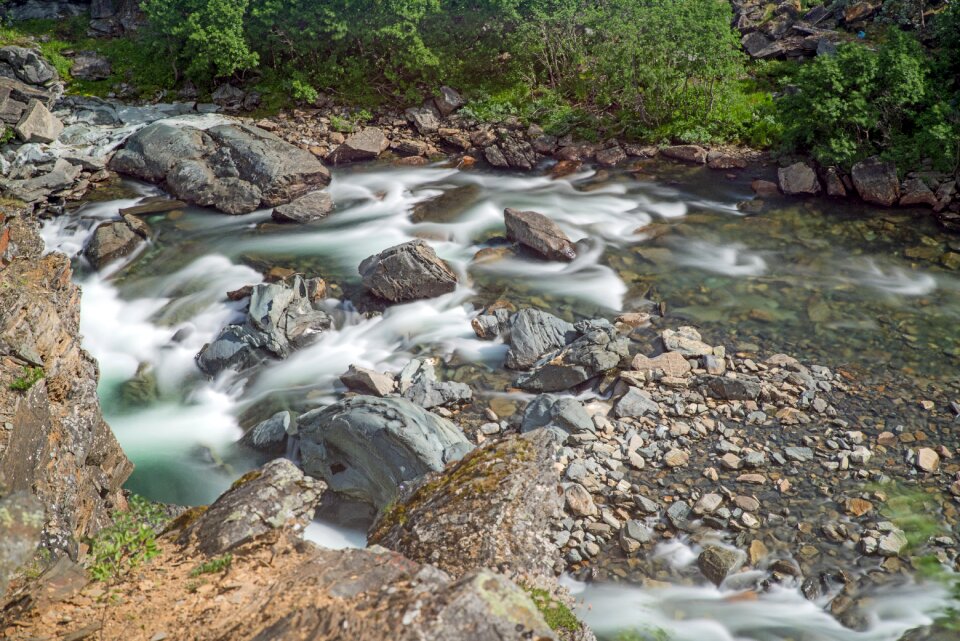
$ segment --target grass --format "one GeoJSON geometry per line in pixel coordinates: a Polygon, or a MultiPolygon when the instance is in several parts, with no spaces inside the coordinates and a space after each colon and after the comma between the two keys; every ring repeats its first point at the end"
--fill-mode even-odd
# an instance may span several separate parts
{"type": "Polygon", "coordinates": [[[23,369],[23,375],[15,379],[9,386],[10,390],[24,392],[29,390],[38,382],[44,378],[45,374],[42,367],[35,367],[25,366],[23,369]]]}
{"type": "Polygon", "coordinates": [[[233,555],[228,553],[222,556],[217,557],[199,565],[190,572],[190,577],[195,578],[205,574],[213,574],[227,571],[232,565],[233,555]]]}
{"type": "Polygon", "coordinates": [[[573,612],[566,605],[552,597],[546,589],[526,588],[525,589],[541,613],[548,626],[556,632],[577,632],[582,628],[582,624],[573,612]]]}

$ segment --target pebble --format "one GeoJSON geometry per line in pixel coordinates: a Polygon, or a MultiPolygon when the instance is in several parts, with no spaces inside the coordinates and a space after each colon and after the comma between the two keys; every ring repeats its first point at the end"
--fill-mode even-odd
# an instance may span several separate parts
{"type": "Polygon", "coordinates": [[[674,468],[687,465],[689,460],[689,454],[685,451],[678,449],[672,449],[664,455],[664,463],[669,467],[674,468]]]}
{"type": "Polygon", "coordinates": [[[940,456],[934,449],[928,448],[920,448],[917,452],[916,464],[919,469],[925,472],[931,473],[937,471],[940,463],[940,456]]]}

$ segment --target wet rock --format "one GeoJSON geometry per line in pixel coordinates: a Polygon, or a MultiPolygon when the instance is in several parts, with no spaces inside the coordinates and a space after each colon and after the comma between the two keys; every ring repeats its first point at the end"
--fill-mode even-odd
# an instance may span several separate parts
{"type": "Polygon", "coordinates": [[[382,508],[397,496],[400,484],[414,480],[429,472],[440,472],[448,462],[461,459],[472,447],[458,427],[405,399],[355,396],[300,416],[298,424],[303,469],[307,474],[325,479],[331,489],[382,508]]]}
{"type": "Polygon", "coordinates": [[[394,302],[400,302],[435,297],[454,291],[458,281],[457,277],[447,265],[437,257],[433,249],[422,240],[415,240],[392,247],[366,259],[358,267],[365,286],[373,293],[381,298],[394,302]]]}
{"type": "Polygon", "coordinates": [[[653,532],[647,525],[638,520],[630,519],[625,522],[620,531],[619,536],[619,541],[621,549],[627,554],[633,554],[639,551],[643,545],[650,543],[653,539],[653,532]]]}
{"type": "Polygon", "coordinates": [[[602,167],[613,167],[627,160],[627,155],[620,146],[614,146],[597,152],[596,157],[596,163],[602,167]]]}
{"type": "Polygon", "coordinates": [[[891,206],[897,203],[900,195],[900,185],[895,166],[892,162],[883,161],[876,157],[872,157],[853,165],[851,173],[852,180],[861,198],[866,202],[886,206],[891,206]]]}
{"type": "Polygon", "coordinates": [[[411,212],[411,221],[416,222],[432,222],[449,223],[456,220],[472,205],[480,198],[482,192],[478,184],[468,184],[450,189],[435,197],[415,204],[411,212]]]}
{"type": "Polygon", "coordinates": [[[544,394],[537,397],[527,405],[524,412],[521,425],[521,431],[525,433],[541,428],[548,427],[558,428],[564,432],[563,436],[587,432],[594,432],[596,428],[590,416],[579,401],[572,397],[549,394],[544,394]]]}
{"type": "Polygon", "coordinates": [[[483,151],[485,160],[492,166],[498,168],[506,169],[510,167],[510,165],[503,153],[496,145],[488,145],[483,151]]]}
{"type": "Polygon", "coordinates": [[[244,476],[214,502],[197,520],[181,533],[179,541],[183,544],[195,539],[200,550],[207,555],[219,555],[274,529],[295,525],[303,527],[311,520],[326,488],[323,482],[306,476],[288,459],[277,459],[244,476]]]}
{"type": "Polygon", "coordinates": [[[821,189],[820,183],[814,171],[810,166],[803,162],[798,162],[786,167],[782,167],[778,169],[778,178],[780,187],[784,194],[789,195],[814,195],[819,193],[821,189]]]}
{"type": "Polygon", "coordinates": [[[904,532],[898,529],[894,529],[880,537],[877,541],[877,553],[883,556],[890,557],[896,556],[907,546],[908,542],[907,538],[904,532]]]}
{"type": "Polygon", "coordinates": [[[293,412],[285,410],[277,413],[249,429],[239,441],[240,444],[260,452],[278,456],[285,455],[286,449],[287,435],[296,433],[296,416],[293,412]]]}
{"type": "Polygon", "coordinates": [[[510,347],[506,357],[505,366],[511,369],[526,369],[531,367],[545,354],[565,346],[575,340],[578,334],[573,325],[550,314],[533,308],[524,308],[510,318],[508,342],[510,347]]]}
{"type": "Polygon", "coordinates": [[[325,158],[328,162],[334,165],[375,159],[389,147],[389,141],[381,129],[374,127],[366,127],[361,131],[351,135],[330,154],[325,158]]]}
{"type": "Polygon", "coordinates": [[[127,222],[122,220],[102,223],[97,227],[84,249],[84,255],[93,267],[98,270],[109,263],[132,253],[144,242],[144,238],[136,233],[127,222]]]}
{"type": "Polygon", "coordinates": [[[528,247],[549,260],[565,261],[569,262],[576,257],[576,250],[573,244],[563,231],[550,219],[542,214],[531,211],[523,211],[507,208],[504,212],[504,219],[508,238],[528,247]]]}
{"type": "Polygon", "coordinates": [[[563,494],[558,491],[560,480],[552,459],[556,448],[550,436],[540,431],[521,436],[513,435],[473,451],[441,474],[427,477],[418,488],[404,496],[384,512],[370,532],[370,542],[402,553],[412,560],[434,563],[443,570],[458,576],[477,568],[490,568],[512,575],[544,575],[552,577],[561,556],[550,534],[551,524],[563,508],[563,494]]]}
{"type": "Polygon", "coordinates": [[[273,221],[281,222],[307,223],[321,220],[334,210],[334,201],[327,191],[315,191],[300,197],[288,203],[274,208],[272,214],[273,221]]]}
{"type": "Polygon", "coordinates": [[[403,397],[426,409],[469,401],[472,397],[472,389],[464,383],[451,381],[441,382],[437,379],[432,361],[416,359],[409,364],[401,372],[400,377],[403,397]]]}
{"type": "Polygon", "coordinates": [[[635,387],[631,387],[628,391],[614,406],[614,414],[619,418],[627,418],[638,417],[648,415],[659,415],[659,406],[657,402],[652,399],[648,393],[635,387]]]}
{"type": "Polygon", "coordinates": [[[707,152],[704,148],[694,145],[676,145],[665,147],[660,151],[663,155],[676,160],[701,165],[707,163],[707,152]]]}
{"type": "Polygon", "coordinates": [[[31,100],[24,111],[14,130],[19,139],[25,142],[51,143],[59,137],[64,128],[62,122],[57,118],[38,100],[31,100]]]}
{"type": "Polygon", "coordinates": [[[743,551],[716,546],[708,545],[703,550],[697,560],[698,567],[705,577],[718,586],[733,572],[740,568],[746,562],[746,555],[743,551]]]}
{"type": "Polygon", "coordinates": [[[517,384],[525,390],[539,392],[552,392],[565,390],[580,384],[616,367],[628,355],[628,340],[619,336],[616,329],[606,320],[582,321],[573,326],[582,335],[570,344],[556,352],[549,353],[538,361],[533,371],[518,378],[517,384]]]}
{"type": "Polygon", "coordinates": [[[740,169],[747,167],[747,161],[743,157],[729,153],[715,150],[711,150],[707,156],[707,164],[711,169],[720,170],[740,169]]]}
{"type": "Polygon", "coordinates": [[[593,516],[599,513],[591,495],[583,486],[578,483],[572,483],[567,485],[564,491],[564,500],[566,508],[570,513],[576,516],[593,516]]]}
{"type": "Polygon", "coordinates": [[[760,394],[761,388],[760,382],[757,378],[744,375],[740,375],[736,379],[725,376],[704,376],[699,378],[698,382],[702,393],[708,396],[724,400],[756,400],[760,394]]]}
{"type": "Polygon", "coordinates": [[[77,53],[73,60],[70,74],[74,79],[93,80],[100,80],[105,79],[111,76],[113,71],[110,61],[105,57],[93,51],[82,51],[77,53]]]}
{"type": "Polygon", "coordinates": [[[682,467],[687,465],[689,461],[689,453],[683,450],[677,449],[670,449],[664,456],[664,464],[671,468],[682,467]]]}
{"type": "Polygon", "coordinates": [[[813,450],[808,447],[800,447],[793,446],[784,448],[784,456],[789,460],[797,462],[808,462],[812,460],[814,455],[813,450]]]}
{"type": "Polygon", "coordinates": [[[847,192],[846,187],[840,174],[838,169],[834,167],[831,167],[826,170],[825,176],[826,190],[827,195],[833,197],[847,197],[847,192]]]}
{"type": "Polygon", "coordinates": [[[903,183],[902,194],[899,201],[900,206],[928,205],[934,208],[938,203],[937,197],[921,178],[909,178],[903,183]]]}
{"type": "Polygon", "coordinates": [[[766,198],[778,196],[780,192],[776,183],[770,181],[757,179],[751,182],[751,187],[758,196],[762,198],[766,198]]]}
{"type": "Polygon", "coordinates": [[[454,89],[447,86],[441,86],[440,90],[438,95],[434,97],[434,102],[438,111],[442,117],[446,117],[463,107],[466,103],[462,96],[454,89]]]}
{"type": "Polygon", "coordinates": [[[338,378],[349,390],[364,394],[381,397],[393,393],[396,389],[396,382],[393,377],[376,371],[351,365],[347,371],[338,378]]]}

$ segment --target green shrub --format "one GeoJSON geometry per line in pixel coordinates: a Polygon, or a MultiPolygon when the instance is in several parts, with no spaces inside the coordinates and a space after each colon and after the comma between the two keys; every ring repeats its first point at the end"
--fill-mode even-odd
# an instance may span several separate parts
{"type": "Polygon", "coordinates": [[[212,574],[224,572],[232,566],[233,555],[229,553],[210,560],[199,565],[190,572],[190,577],[195,578],[205,574],[212,574]]]}
{"type": "Polygon", "coordinates": [[[129,510],[115,514],[113,524],[102,530],[90,542],[90,555],[89,570],[92,577],[100,581],[111,581],[119,578],[153,558],[159,553],[156,543],[156,536],[167,520],[162,507],[134,494],[129,500],[129,510]]]}
{"type": "Polygon", "coordinates": [[[45,374],[43,367],[24,366],[22,375],[14,380],[8,387],[14,391],[28,391],[38,382],[44,378],[45,374]]]}

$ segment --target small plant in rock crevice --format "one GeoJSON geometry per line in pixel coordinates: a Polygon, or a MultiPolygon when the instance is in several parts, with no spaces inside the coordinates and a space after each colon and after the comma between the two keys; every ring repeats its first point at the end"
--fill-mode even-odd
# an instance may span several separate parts
{"type": "Polygon", "coordinates": [[[233,559],[233,555],[229,553],[212,559],[199,565],[190,572],[190,577],[195,578],[205,574],[212,574],[225,572],[231,567],[233,559]]]}
{"type": "Polygon", "coordinates": [[[157,531],[161,529],[166,519],[164,512],[160,506],[138,496],[131,496],[129,500],[129,510],[115,514],[113,524],[99,532],[94,538],[90,539],[90,560],[88,568],[92,577],[99,581],[108,581],[117,580],[159,554],[159,549],[156,543],[157,531]]]}
{"type": "Polygon", "coordinates": [[[576,632],[582,629],[582,624],[576,616],[568,606],[551,596],[547,590],[536,588],[524,588],[543,616],[544,620],[551,629],[558,632],[576,632]]]}
{"type": "Polygon", "coordinates": [[[10,384],[9,388],[14,391],[19,391],[24,392],[29,390],[38,382],[45,377],[45,373],[42,367],[37,367],[25,366],[23,369],[23,375],[17,378],[10,384]]]}

